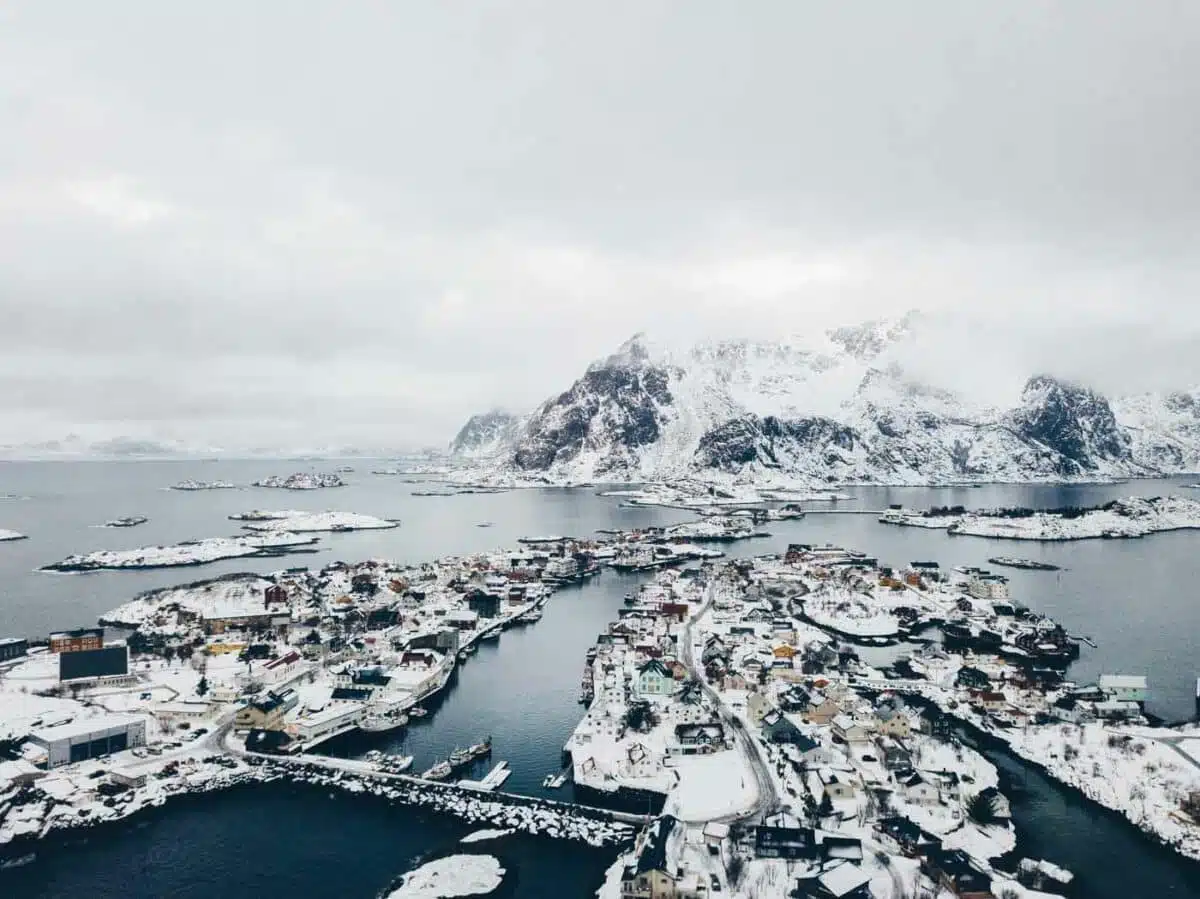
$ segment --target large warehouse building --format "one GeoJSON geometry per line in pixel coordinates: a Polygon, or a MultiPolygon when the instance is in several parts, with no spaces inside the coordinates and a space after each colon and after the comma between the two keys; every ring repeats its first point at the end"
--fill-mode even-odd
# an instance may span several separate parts
{"type": "Polygon", "coordinates": [[[66,764],[103,756],[146,744],[146,720],[139,717],[110,715],[82,720],[33,731],[29,737],[32,742],[46,749],[46,768],[53,768],[66,764]]]}

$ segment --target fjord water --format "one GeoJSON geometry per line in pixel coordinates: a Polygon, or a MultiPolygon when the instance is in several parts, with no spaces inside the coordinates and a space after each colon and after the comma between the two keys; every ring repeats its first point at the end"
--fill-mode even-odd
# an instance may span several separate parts
{"type": "MultiPolygon", "coordinates": [[[[43,633],[53,628],[85,624],[139,591],[236,571],[257,571],[375,557],[415,562],[442,555],[512,545],[519,536],[662,524],[691,517],[673,510],[621,508],[619,499],[596,496],[594,490],[536,490],[440,497],[411,496],[432,486],[368,473],[373,464],[358,460],[345,488],[300,493],[260,489],[184,493],[160,489],[185,478],[247,483],[261,476],[342,464],[282,462],[12,463],[0,465],[0,493],[28,497],[0,502],[0,526],[20,530],[31,539],[0,546],[0,633],[43,633]],[[228,515],[254,508],[338,509],[403,519],[399,529],[322,536],[323,552],[284,559],[238,560],[187,569],[62,575],[34,573],[36,567],[75,552],[236,533],[228,515]],[[129,530],[96,529],[106,518],[145,514],[151,522],[129,530]]],[[[989,555],[1038,557],[1065,567],[1061,573],[1010,571],[1014,596],[1095,640],[1071,673],[1082,680],[1107,670],[1149,674],[1155,712],[1172,719],[1191,715],[1199,613],[1190,595],[1200,531],[1162,534],[1139,540],[1040,544],[991,541],[881,525],[871,515],[843,514],[842,510],[934,505],[1084,505],[1122,496],[1185,492],[1178,482],[1146,481],[1104,486],[953,489],[849,488],[855,499],[797,522],[771,524],[772,537],[731,546],[736,555],[780,551],[790,541],[841,543],[865,550],[887,564],[934,558],[944,565],[985,564],[989,555]]],[[[93,835],[66,856],[58,840],[43,849],[37,863],[0,875],[0,893],[7,895],[171,895],[259,894],[275,873],[286,879],[289,895],[371,895],[418,856],[450,851],[467,826],[367,799],[299,787],[246,790],[189,801],[93,835]]],[[[490,733],[494,741],[493,761],[506,760],[515,771],[504,789],[567,799],[570,788],[545,790],[541,779],[558,768],[563,744],[583,711],[576,702],[584,653],[641,578],[606,573],[592,583],[555,594],[541,623],[509,631],[468,659],[429,717],[399,736],[357,737],[329,746],[327,751],[356,755],[374,747],[415,755],[418,769],[490,733]]],[[[1123,884],[1097,876],[1096,869],[1112,858],[1126,858],[1148,895],[1200,896],[1196,866],[1158,850],[1124,823],[1013,761],[998,759],[1015,780],[1014,810],[1027,852],[1064,863],[1079,873],[1081,896],[1131,896],[1123,884]]],[[[514,896],[587,896],[597,885],[606,854],[524,837],[474,847],[504,856],[520,875],[514,896]]]]}

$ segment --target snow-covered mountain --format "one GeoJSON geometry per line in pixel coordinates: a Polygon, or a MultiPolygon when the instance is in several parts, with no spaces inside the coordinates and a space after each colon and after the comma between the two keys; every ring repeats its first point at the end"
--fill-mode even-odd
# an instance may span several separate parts
{"type": "Polygon", "coordinates": [[[488,412],[474,415],[466,422],[452,441],[449,448],[452,455],[461,459],[476,459],[493,457],[510,447],[518,434],[521,423],[521,418],[500,410],[492,410],[488,412]]]}
{"type": "Polygon", "coordinates": [[[470,456],[488,459],[489,471],[562,482],[667,480],[694,476],[711,481],[777,483],[863,482],[905,484],[956,481],[1025,481],[1144,475],[1200,469],[1200,393],[1126,397],[1113,404],[1092,389],[1042,374],[1030,378],[1013,409],[979,407],[951,390],[923,383],[907,371],[904,361],[923,319],[912,313],[902,319],[841,328],[817,336],[776,341],[722,340],[702,343],[682,353],[668,352],[637,334],[610,356],[594,363],[568,390],[549,399],[520,423],[509,417],[503,427],[466,424],[463,434],[486,433],[490,439],[467,441],[487,448],[470,456]]]}

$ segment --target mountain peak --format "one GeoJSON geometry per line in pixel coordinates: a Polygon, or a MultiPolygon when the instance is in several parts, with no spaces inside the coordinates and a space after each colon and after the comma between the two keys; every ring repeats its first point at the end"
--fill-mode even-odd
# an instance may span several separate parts
{"type": "Polygon", "coordinates": [[[913,309],[898,318],[884,318],[866,321],[856,325],[846,326],[832,329],[826,332],[828,338],[845,353],[862,362],[870,362],[894,344],[911,335],[924,316],[920,311],[913,309]]]}

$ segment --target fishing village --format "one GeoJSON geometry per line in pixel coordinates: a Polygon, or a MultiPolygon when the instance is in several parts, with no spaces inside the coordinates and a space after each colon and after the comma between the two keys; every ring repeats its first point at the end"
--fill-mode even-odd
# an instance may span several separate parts
{"type": "Polygon", "coordinates": [[[515,548],[402,565],[375,560],[286,569],[272,575],[230,575],[143,594],[105,614],[99,627],[0,642],[0,841],[15,858],[46,833],[116,820],[182,795],[277,780],[308,783],[444,812],[478,824],[620,848],[601,895],[648,899],[713,895],[847,897],[1072,895],[1072,872],[1023,853],[997,770],[973,745],[994,739],[1183,854],[1200,858],[1199,732],[1153,726],[1143,713],[1146,679],[1115,672],[1092,684],[1073,684],[1064,673],[1087,641],[1019,602],[1004,576],[970,565],[950,570],[919,560],[897,566],[838,545],[789,544],[784,552],[729,559],[711,545],[766,537],[762,523],[802,512],[794,508],[768,515],[731,508],[676,525],[600,533],[595,537],[529,536],[515,548]],[[577,601],[563,592],[608,570],[641,578],[577,668],[581,719],[562,745],[562,766],[538,776],[561,800],[503,792],[512,770],[485,732],[417,771],[412,755],[374,748],[352,759],[323,751],[348,735],[401,734],[430,715],[471,656],[513,628],[537,627],[548,603],[577,601]]]}

